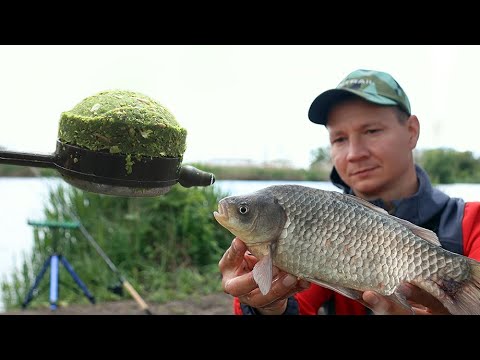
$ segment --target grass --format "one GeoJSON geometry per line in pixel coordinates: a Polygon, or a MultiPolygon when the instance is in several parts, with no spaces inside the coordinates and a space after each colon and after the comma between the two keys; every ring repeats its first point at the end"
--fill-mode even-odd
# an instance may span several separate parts
{"type": "MultiPolygon", "coordinates": [[[[45,220],[70,221],[69,212],[77,214],[82,224],[115,265],[119,271],[147,301],[163,302],[221,291],[221,280],[218,268],[218,261],[231,242],[233,236],[215,221],[212,214],[221,198],[228,195],[212,187],[187,189],[175,184],[168,194],[153,198],[128,198],[107,196],[82,191],[72,187],[66,188],[61,186],[51,192],[44,210],[45,220]]],[[[127,291],[120,295],[110,290],[119,284],[119,276],[113,272],[79,230],[60,231],[57,251],[66,258],[98,302],[130,298],[127,291]]],[[[19,308],[32,285],[44,262],[54,250],[54,230],[49,228],[34,228],[34,244],[30,255],[24,259],[20,268],[12,274],[10,279],[3,279],[1,283],[3,301],[7,310],[19,308]]],[[[59,300],[67,304],[89,302],[61,264],[59,272],[60,289],[59,300]]],[[[48,306],[48,293],[49,275],[46,273],[29,307],[48,306]]]]}

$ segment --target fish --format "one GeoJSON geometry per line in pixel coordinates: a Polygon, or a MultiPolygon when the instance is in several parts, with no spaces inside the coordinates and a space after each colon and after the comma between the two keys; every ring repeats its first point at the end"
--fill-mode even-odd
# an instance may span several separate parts
{"type": "Polygon", "coordinates": [[[297,277],[327,288],[363,303],[362,296],[364,291],[371,290],[387,297],[413,312],[413,308],[399,289],[402,282],[408,282],[419,287],[437,298],[451,314],[480,314],[480,262],[444,249],[434,232],[397,217],[361,198],[348,194],[305,186],[304,185],[272,185],[250,193],[225,197],[218,201],[218,211],[212,212],[216,221],[245,243],[248,249],[258,260],[253,269],[253,277],[263,295],[267,294],[272,286],[272,265],[297,277]]]}

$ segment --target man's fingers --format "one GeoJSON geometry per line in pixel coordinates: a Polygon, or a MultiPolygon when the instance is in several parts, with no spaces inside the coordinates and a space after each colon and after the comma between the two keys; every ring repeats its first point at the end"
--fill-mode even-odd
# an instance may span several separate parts
{"type": "Polygon", "coordinates": [[[412,311],[372,291],[364,291],[362,298],[366,304],[375,314],[380,315],[394,314],[398,315],[405,314],[412,314],[412,311]]]}
{"type": "Polygon", "coordinates": [[[247,267],[250,271],[253,270],[253,269],[255,265],[258,261],[258,259],[254,256],[247,252],[244,256],[244,258],[246,262],[247,267]]]}
{"type": "Polygon", "coordinates": [[[299,279],[298,286],[300,291],[302,291],[309,288],[311,284],[311,283],[306,280],[302,279],[300,281],[299,279]]]}
{"type": "Polygon", "coordinates": [[[308,282],[304,280],[299,280],[295,285],[290,291],[290,292],[285,295],[287,298],[291,296],[292,296],[298,292],[300,292],[309,288],[311,284],[308,282]]]}
{"type": "MultiPolygon", "coordinates": [[[[238,297],[244,296],[249,293],[258,288],[258,286],[253,277],[253,272],[249,272],[242,275],[234,277],[225,281],[224,286],[224,291],[229,294],[233,296],[238,297]]],[[[272,272],[274,278],[279,272],[278,268],[273,267],[272,272]]]]}
{"type": "Polygon", "coordinates": [[[280,301],[299,291],[302,291],[310,286],[309,282],[303,280],[299,280],[294,276],[280,271],[277,267],[273,266],[272,273],[273,280],[270,291],[265,295],[261,294],[257,284],[254,279],[252,270],[258,260],[257,258],[248,252],[245,243],[238,238],[234,238],[231,245],[224,254],[219,262],[219,269],[222,275],[222,285],[225,292],[235,297],[238,297],[241,302],[256,308],[261,308],[270,305],[274,307],[278,306],[283,308],[285,303],[280,301]]]}
{"type": "Polygon", "coordinates": [[[373,291],[364,291],[362,298],[366,306],[370,308],[375,314],[382,315],[392,314],[393,315],[401,315],[405,314],[410,315],[415,314],[419,315],[436,314],[449,314],[448,310],[443,306],[441,302],[431,295],[418,287],[411,284],[402,284],[398,291],[407,298],[405,299],[411,304],[411,310],[386,297],[380,295],[373,291]]]}
{"type": "Polygon", "coordinates": [[[239,267],[242,263],[244,259],[244,255],[247,248],[245,244],[237,238],[234,238],[231,245],[224,254],[219,262],[219,269],[222,274],[226,271],[230,269],[239,267]]]}
{"type": "Polygon", "coordinates": [[[241,297],[240,296],[240,301],[249,305],[256,308],[261,308],[269,305],[276,301],[286,298],[292,294],[304,289],[305,283],[299,283],[298,279],[295,276],[281,272],[277,279],[273,282],[270,291],[266,295],[262,295],[258,288],[241,297]]]}
{"type": "MultiPolygon", "coordinates": [[[[295,282],[293,287],[291,287],[289,291],[280,297],[280,299],[275,300],[269,304],[259,308],[259,311],[264,314],[275,314],[279,315],[285,311],[287,304],[287,299],[297,293],[306,289],[310,287],[311,283],[305,280],[299,280],[295,278],[295,282]]],[[[283,284],[288,283],[292,281],[294,277],[291,275],[284,275],[281,280],[283,284]]]]}
{"type": "Polygon", "coordinates": [[[442,303],[432,295],[420,288],[412,284],[408,283],[405,283],[400,286],[399,291],[401,293],[410,301],[414,303],[422,305],[427,308],[433,313],[439,314],[443,313],[445,314],[449,313],[442,303]]]}

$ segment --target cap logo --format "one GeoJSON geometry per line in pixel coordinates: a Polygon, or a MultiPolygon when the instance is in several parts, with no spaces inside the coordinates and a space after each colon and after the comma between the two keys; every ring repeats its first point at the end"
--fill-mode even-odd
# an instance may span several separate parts
{"type": "Polygon", "coordinates": [[[359,78],[361,79],[349,79],[342,82],[336,87],[339,88],[346,88],[357,89],[363,86],[373,84],[375,83],[372,80],[368,79],[363,79],[359,78]]]}
{"type": "Polygon", "coordinates": [[[312,122],[325,125],[328,120],[328,112],[331,106],[342,99],[347,92],[353,95],[361,98],[368,102],[382,106],[398,106],[409,115],[411,114],[410,104],[407,96],[403,90],[393,77],[389,74],[384,72],[371,70],[360,69],[351,73],[340,82],[335,88],[327,90],[317,96],[311,105],[308,114],[309,118],[312,122]]]}

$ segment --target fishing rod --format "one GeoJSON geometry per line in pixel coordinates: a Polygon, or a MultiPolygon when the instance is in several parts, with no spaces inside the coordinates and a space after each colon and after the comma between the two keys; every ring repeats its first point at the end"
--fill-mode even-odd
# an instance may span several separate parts
{"type": "Polygon", "coordinates": [[[79,223],[79,227],[82,233],[87,239],[97,252],[107,264],[112,271],[117,275],[123,286],[127,290],[137,303],[144,312],[149,315],[153,315],[150,310],[148,305],[118,269],[86,229],[83,225],[78,216],[71,210],[66,205],[65,207],[66,210],[72,218],[73,218],[79,223]]]}

